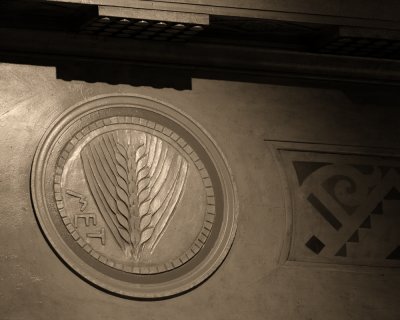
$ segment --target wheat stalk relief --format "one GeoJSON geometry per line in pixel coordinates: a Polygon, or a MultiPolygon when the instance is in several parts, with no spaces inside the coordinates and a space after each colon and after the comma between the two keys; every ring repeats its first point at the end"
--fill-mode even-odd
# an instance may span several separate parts
{"type": "Polygon", "coordinates": [[[85,176],[94,199],[101,214],[119,246],[128,258],[139,261],[144,252],[152,253],[171,218],[182,193],[188,170],[188,162],[175,149],[159,138],[146,133],[130,130],[119,130],[106,133],[94,139],[83,148],[81,155],[85,176]]]}

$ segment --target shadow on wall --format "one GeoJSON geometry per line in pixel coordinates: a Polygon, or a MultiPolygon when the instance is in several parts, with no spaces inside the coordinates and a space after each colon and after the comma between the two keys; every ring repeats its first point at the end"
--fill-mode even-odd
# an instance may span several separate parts
{"type": "Polygon", "coordinates": [[[190,74],[186,71],[170,67],[140,66],[121,64],[117,62],[97,62],[75,63],[64,63],[57,64],[56,69],[57,78],[68,81],[75,80],[85,81],[90,83],[99,82],[105,82],[111,84],[128,84],[134,86],[147,86],[157,88],[173,88],[179,90],[191,90],[192,86],[191,78],[190,74]]]}
{"type": "Polygon", "coordinates": [[[159,64],[147,64],[141,63],[135,64],[131,62],[111,60],[87,59],[73,57],[45,56],[9,55],[1,55],[0,62],[45,66],[55,66],[57,79],[68,81],[77,80],[90,83],[101,82],[112,84],[126,84],[134,86],[146,86],[156,88],[172,88],[178,90],[192,90],[192,78],[215,80],[234,81],[297,87],[338,90],[344,93],[351,102],[361,107],[366,105],[388,107],[397,107],[400,103],[400,92],[397,87],[378,84],[348,82],[323,79],[316,79],[296,77],[278,73],[268,75],[243,72],[239,70],[215,69],[198,69],[194,67],[159,64]]]}
{"type": "Polygon", "coordinates": [[[43,66],[56,68],[56,78],[67,81],[78,80],[90,83],[101,82],[108,83],[113,85],[120,84],[126,84],[134,86],[145,86],[157,88],[173,88],[177,90],[192,90],[192,77],[190,73],[182,68],[160,65],[136,65],[129,63],[110,60],[94,60],[74,58],[62,58],[54,56],[48,56],[44,57],[40,56],[22,56],[18,57],[10,55],[0,57],[0,62],[17,64],[21,64],[43,66]]]}

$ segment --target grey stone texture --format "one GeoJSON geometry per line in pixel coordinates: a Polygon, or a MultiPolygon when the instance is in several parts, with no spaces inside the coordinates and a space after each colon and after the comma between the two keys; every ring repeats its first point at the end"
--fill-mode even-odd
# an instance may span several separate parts
{"type": "Polygon", "coordinates": [[[284,263],[284,243],[287,238],[284,184],[269,140],[281,140],[349,145],[361,145],[399,148],[398,95],[393,98],[382,88],[368,88],[321,88],[290,85],[276,85],[193,79],[191,90],[158,89],[147,87],[57,80],[55,68],[24,65],[0,64],[0,71],[0,301],[0,318],[12,320],[23,319],[72,319],[76,320],[137,319],[147,320],[154,319],[261,319],[333,319],[399,319],[400,269],[354,267],[345,271],[333,264],[326,267],[315,264],[293,266],[284,263]],[[45,131],[65,109],[83,100],[99,95],[126,93],[145,95],[171,104],[198,121],[213,138],[227,158],[237,187],[240,209],[237,234],[232,248],[225,261],[212,277],[195,289],[180,296],[158,301],[140,301],[121,298],[99,290],[74,274],[54,253],[42,234],[34,214],[30,196],[30,171],[36,147],[45,131]]]}

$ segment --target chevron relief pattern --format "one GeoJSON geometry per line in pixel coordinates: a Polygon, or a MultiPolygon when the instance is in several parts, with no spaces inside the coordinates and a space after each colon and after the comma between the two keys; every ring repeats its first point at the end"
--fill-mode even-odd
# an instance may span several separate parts
{"type": "Polygon", "coordinates": [[[294,164],[300,188],[298,190],[304,210],[312,215],[303,217],[304,225],[303,231],[306,246],[310,251],[308,253],[330,258],[335,257],[345,263],[372,265],[381,265],[390,262],[394,266],[394,260],[400,260],[389,255],[399,244],[400,238],[395,230],[399,227],[400,181],[399,168],[391,167],[382,168],[374,165],[332,164],[325,164],[309,162],[295,162],[294,164]],[[308,175],[305,171],[312,169],[308,175]]]}
{"type": "Polygon", "coordinates": [[[172,217],[183,192],[188,170],[188,163],[174,148],[159,138],[147,133],[131,130],[116,130],[97,137],[87,144],[81,152],[81,158],[85,175],[90,191],[103,218],[119,246],[127,258],[139,261],[144,251],[151,254],[159,241],[172,217]]]}
{"type": "Polygon", "coordinates": [[[400,158],[396,155],[380,154],[381,150],[352,147],[343,147],[338,154],[326,146],[282,144],[279,149],[283,167],[286,171],[289,184],[291,201],[290,213],[293,219],[288,226],[291,230],[291,245],[288,249],[288,260],[292,261],[380,267],[400,267],[400,234],[398,230],[400,223],[400,158]]]}

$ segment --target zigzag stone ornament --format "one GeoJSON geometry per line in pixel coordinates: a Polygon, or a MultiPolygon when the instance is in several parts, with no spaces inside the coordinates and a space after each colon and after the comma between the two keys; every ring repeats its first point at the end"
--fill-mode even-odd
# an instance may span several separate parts
{"type": "Polygon", "coordinates": [[[126,296],[144,298],[165,297],[189,290],[209,277],[223,261],[234,239],[237,217],[237,201],[229,169],[223,156],[210,137],[192,120],[172,107],[145,97],[125,95],[99,97],[70,108],[55,121],[45,134],[37,150],[33,165],[31,191],[37,217],[43,231],[53,247],[66,263],[91,282],[111,292],[126,296]]]}

